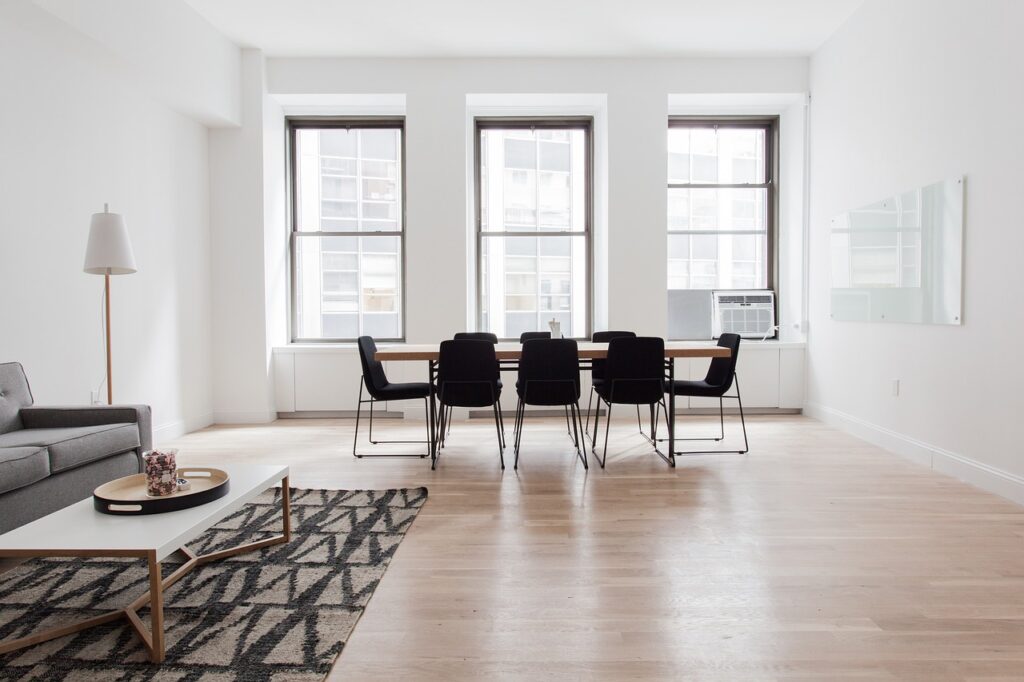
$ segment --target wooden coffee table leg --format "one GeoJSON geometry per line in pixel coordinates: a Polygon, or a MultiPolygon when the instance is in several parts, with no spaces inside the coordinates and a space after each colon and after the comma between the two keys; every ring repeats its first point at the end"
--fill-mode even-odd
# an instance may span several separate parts
{"type": "Polygon", "coordinates": [[[291,538],[291,523],[290,518],[291,510],[289,477],[285,476],[282,480],[282,501],[283,523],[283,534],[284,542],[289,542],[291,538]]]}
{"type": "Polygon", "coordinates": [[[151,632],[152,644],[150,650],[150,660],[157,663],[163,662],[165,655],[164,622],[163,615],[163,582],[160,563],[157,559],[156,552],[150,551],[148,557],[150,592],[150,602],[151,632]]]}
{"type": "Polygon", "coordinates": [[[124,611],[116,610],[85,620],[65,626],[36,633],[14,640],[0,642],[0,654],[5,654],[58,638],[124,618],[124,611]]]}
{"type": "MultiPolygon", "coordinates": [[[[149,591],[136,599],[123,609],[109,612],[77,623],[37,633],[14,640],[0,642],[0,655],[124,618],[128,621],[144,643],[152,662],[159,663],[165,661],[164,602],[164,591],[198,566],[212,561],[278,544],[289,542],[291,538],[291,510],[289,478],[285,477],[282,482],[283,531],[281,535],[200,556],[196,555],[186,547],[179,549],[187,561],[164,580],[156,551],[147,551],[145,555],[149,573],[149,591]],[[150,628],[146,627],[136,611],[148,604],[150,611],[150,628]]],[[[112,556],[101,550],[72,556],[112,556]]],[[[120,556],[139,556],[139,554],[121,555],[120,556]]],[[[26,555],[24,557],[49,555],[26,555]]]]}

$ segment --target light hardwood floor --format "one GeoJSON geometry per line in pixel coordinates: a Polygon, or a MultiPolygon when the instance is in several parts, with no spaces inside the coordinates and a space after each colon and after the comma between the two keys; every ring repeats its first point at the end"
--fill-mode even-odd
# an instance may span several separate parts
{"type": "MultiPolygon", "coordinates": [[[[920,680],[930,682],[1024,680],[1024,508],[898,458],[806,417],[750,417],[751,454],[690,457],[671,470],[655,456],[625,416],[613,423],[607,470],[584,470],[573,454],[561,420],[551,418],[528,421],[520,470],[499,471],[492,422],[482,419],[456,423],[437,472],[425,460],[352,459],[352,420],[282,420],[266,426],[209,428],[174,441],[185,463],[214,465],[226,461],[281,462],[291,465],[293,486],[334,488],[429,487],[429,499],[403,543],[333,671],[330,680],[920,680]]],[[[379,437],[418,437],[423,423],[381,420],[379,437]]],[[[680,429],[709,430],[714,422],[684,417],[680,429]]]]}

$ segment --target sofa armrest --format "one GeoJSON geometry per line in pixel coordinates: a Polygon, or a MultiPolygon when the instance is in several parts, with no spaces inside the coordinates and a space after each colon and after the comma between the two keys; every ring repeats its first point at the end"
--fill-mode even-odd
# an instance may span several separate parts
{"type": "Polygon", "coordinates": [[[147,405],[114,405],[109,406],[25,407],[20,410],[20,418],[25,429],[73,427],[120,423],[134,423],[138,425],[141,453],[153,449],[151,408],[147,405]]]}

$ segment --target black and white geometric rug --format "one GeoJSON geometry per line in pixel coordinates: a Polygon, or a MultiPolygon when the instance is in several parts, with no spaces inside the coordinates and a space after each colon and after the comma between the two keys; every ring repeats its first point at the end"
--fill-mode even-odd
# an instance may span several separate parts
{"type": "MultiPolygon", "coordinates": [[[[190,572],[165,593],[166,661],[151,665],[140,641],[125,621],[111,623],[5,655],[0,655],[0,680],[23,680],[225,682],[318,682],[326,676],[368,602],[398,546],[428,496],[426,488],[379,491],[292,490],[292,541],[206,564],[190,572]]],[[[134,559],[35,559],[0,575],[0,642],[119,609],[149,588],[145,562],[134,559]]],[[[194,553],[203,554],[280,533],[281,522],[280,490],[268,491],[188,545],[194,553]]],[[[176,567],[168,560],[163,567],[167,574],[176,567]]],[[[148,623],[145,609],[138,614],[148,623]]]]}

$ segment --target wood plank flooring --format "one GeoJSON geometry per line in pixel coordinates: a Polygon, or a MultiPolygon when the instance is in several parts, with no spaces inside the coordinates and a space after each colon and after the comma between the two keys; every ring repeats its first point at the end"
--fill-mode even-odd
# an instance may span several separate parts
{"type": "MultiPolygon", "coordinates": [[[[1024,680],[1024,508],[908,462],[803,416],[749,418],[750,455],[693,456],[671,471],[636,433],[636,422],[623,417],[613,423],[607,470],[585,471],[573,455],[563,419],[528,420],[519,471],[499,470],[493,423],[484,419],[457,422],[436,472],[422,459],[354,459],[351,453],[353,420],[280,420],[270,425],[209,428],[167,444],[181,448],[180,460],[193,465],[243,461],[288,463],[295,486],[352,489],[427,485],[430,497],[396,556],[333,671],[329,680],[908,680],[964,682],[1024,680]]],[[[421,438],[423,425],[414,421],[379,420],[377,437],[421,438]]],[[[694,436],[718,427],[712,419],[688,417],[678,425],[694,436]]],[[[418,446],[369,446],[363,442],[361,452],[390,451],[418,446]]]]}

